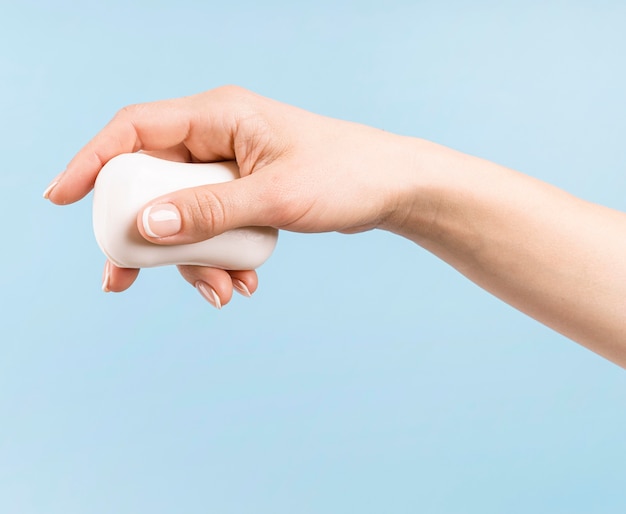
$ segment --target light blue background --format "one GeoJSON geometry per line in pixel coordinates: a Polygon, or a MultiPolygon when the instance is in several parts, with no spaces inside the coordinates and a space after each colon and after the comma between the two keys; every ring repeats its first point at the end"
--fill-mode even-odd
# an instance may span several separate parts
{"type": "Polygon", "coordinates": [[[231,82],[306,109],[436,141],[534,175],[592,201],[626,211],[626,4],[622,1],[463,2],[387,1],[245,2],[175,1],[46,2],[2,0],[0,15],[0,160],[2,172],[2,209],[0,389],[0,510],[3,514],[144,513],[626,513],[626,377],[620,369],[503,304],[417,246],[386,233],[305,235],[283,233],[273,258],[260,269],[261,287],[253,299],[237,297],[221,312],[215,311],[171,269],[147,270],[124,295],[100,292],[102,257],[91,232],[90,200],[61,209],[41,200],[41,192],[80,147],[126,104],[190,94],[231,82]]]}

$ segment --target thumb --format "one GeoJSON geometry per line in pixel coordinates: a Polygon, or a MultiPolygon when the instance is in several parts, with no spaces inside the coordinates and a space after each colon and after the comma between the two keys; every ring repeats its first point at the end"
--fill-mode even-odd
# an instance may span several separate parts
{"type": "Polygon", "coordinates": [[[138,229],[144,238],[154,243],[166,245],[194,243],[205,240],[232,229],[248,226],[275,226],[276,201],[279,196],[274,188],[269,187],[261,172],[228,182],[194,187],[173,192],[153,200],[138,213],[137,220],[138,229]]]}

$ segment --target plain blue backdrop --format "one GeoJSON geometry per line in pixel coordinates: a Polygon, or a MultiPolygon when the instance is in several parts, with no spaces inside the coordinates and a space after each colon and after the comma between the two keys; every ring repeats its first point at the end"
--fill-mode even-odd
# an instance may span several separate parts
{"type": "Polygon", "coordinates": [[[377,1],[255,2],[173,1],[47,2],[2,0],[0,15],[0,160],[2,172],[1,332],[0,355],[0,510],[3,514],[198,513],[626,513],[626,378],[622,370],[503,304],[414,244],[386,233],[301,235],[282,233],[275,255],[259,270],[261,286],[252,299],[237,297],[222,311],[213,310],[172,268],[146,270],[127,293],[105,295],[99,290],[103,258],[92,235],[90,198],[62,209],[40,199],[42,190],[80,148],[125,104],[187,95],[230,82],[322,114],[373,125],[394,132],[427,138],[528,173],[592,201],[626,211],[626,4],[622,1],[377,1]]]}

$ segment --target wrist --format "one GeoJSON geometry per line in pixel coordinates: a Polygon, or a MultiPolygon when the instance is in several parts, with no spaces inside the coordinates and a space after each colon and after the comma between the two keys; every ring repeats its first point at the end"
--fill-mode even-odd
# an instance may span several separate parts
{"type": "Polygon", "coordinates": [[[410,239],[419,244],[423,245],[428,241],[435,238],[440,231],[437,225],[454,187],[460,183],[460,177],[453,177],[459,170],[459,159],[463,154],[429,141],[412,137],[398,136],[398,162],[394,162],[393,169],[388,171],[394,182],[387,216],[383,219],[378,228],[392,232],[410,239]]]}

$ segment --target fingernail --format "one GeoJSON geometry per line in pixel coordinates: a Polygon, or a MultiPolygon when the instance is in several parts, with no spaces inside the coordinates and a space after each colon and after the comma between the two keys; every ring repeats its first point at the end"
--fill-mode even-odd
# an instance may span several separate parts
{"type": "Polygon", "coordinates": [[[212,305],[219,310],[222,308],[221,302],[219,297],[214,289],[209,286],[209,285],[202,281],[198,281],[194,284],[199,293],[212,305]]]}
{"type": "Polygon", "coordinates": [[[48,199],[50,194],[54,188],[58,185],[62,176],[64,172],[63,172],[58,175],[52,181],[47,187],[43,193],[43,198],[47,200],[48,199]]]}
{"type": "Polygon", "coordinates": [[[106,293],[110,292],[109,285],[111,270],[111,266],[109,261],[107,260],[105,264],[104,270],[104,274],[102,284],[102,291],[106,293]]]}
{"type": "Polygon", "coordinates": [[[147,235],[154,238],[160,238],[174,235],[180,231],[182,223],[180,213],[177,207],[169,203],[150,206],[145,209],[142,216],[143,227],[147,235]]]}
{"type": "Polygon", "coordinates": [[[247,297],[251,297],[252,295],[248,288],[244,282],[238,279],[232,279],[232,283],[234,288],[242,295],[247,297]]]}

